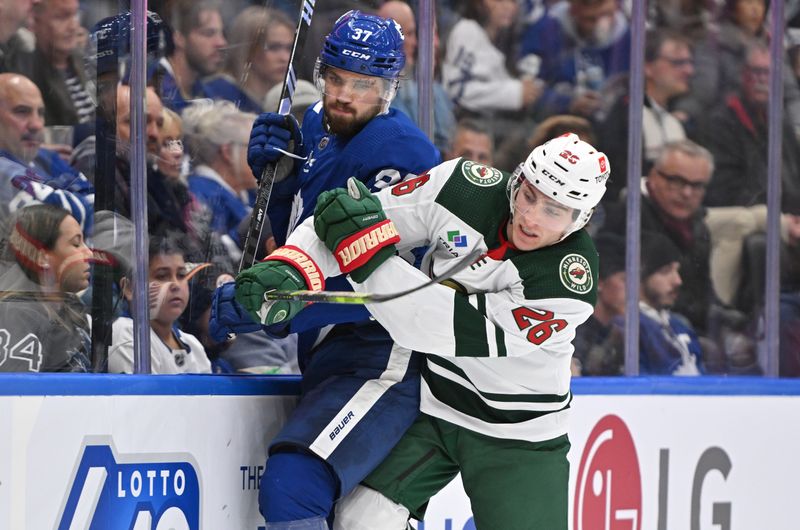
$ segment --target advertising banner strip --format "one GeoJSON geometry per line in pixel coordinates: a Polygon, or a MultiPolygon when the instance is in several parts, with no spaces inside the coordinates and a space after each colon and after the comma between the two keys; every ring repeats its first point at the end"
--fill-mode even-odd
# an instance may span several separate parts
{"type": "MultiPolygon", "coordinates": [[[[300,376],[278,375],[220,375],[216,374],[144,375],[96,374],[42,374],[0,374],[0,396],[55,395],[76,396],[111,395],[300,395],[300,376]]],[[[668,377],[581,377],[572,379],[572,393],[576,395],[750,395],[800,396],[800,379],[778,379],[763,377],[668,377]]]]}
{"type": "Polygon", "coordinates": [[[38,395],[55,396],[59,395],[70,396],[152,395],[290,396],[300,394],[300,376],[286,375],[230,375],[208,374],[148,375],[109,374],[60,374],[41,373],[37,374],[0,374],[0,396],[33,396],[38,395]]]}

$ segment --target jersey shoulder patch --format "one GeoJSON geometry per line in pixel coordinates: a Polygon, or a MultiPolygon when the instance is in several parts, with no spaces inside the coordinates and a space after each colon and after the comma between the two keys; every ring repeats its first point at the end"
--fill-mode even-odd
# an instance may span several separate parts
{"type": "Polygon", "coordinates": [[[495,238],[501,224],[507,221],[509,215],[498,215],[498,212],[509,212],[509,206],[505,185],[510,175],[494,168],[480,165],[468,160],[461,159],[456,165],[436,198],[436,202],[489,239],[495,238]],[[476,167],[487,168],[486,174],[492,174],[497,173],[499,180],[490,185],[479,185],[474,181],[483,182],[480,178],[474,176],[480,169],[476,167]]]}
{"type": "Polygon", "coordinates": [[[461,172],[465,179],[470,183],[480,187],[489,187],[497,185],[503,181],[503,173],[498,169],[468,160],[463,160],[460,165],[461,172]]]}
{"type": "Polygon", "coordinates": [[[582,229],[572,234],[563,241],[554,245],[531,252],[522,253],[510,259],[518,270],[523,283],[525,296],[528,299],[557,298],[575,298],[593,305],[596,301],[596,289],[598,278],[598,255],[590,236],[582,229]]]}

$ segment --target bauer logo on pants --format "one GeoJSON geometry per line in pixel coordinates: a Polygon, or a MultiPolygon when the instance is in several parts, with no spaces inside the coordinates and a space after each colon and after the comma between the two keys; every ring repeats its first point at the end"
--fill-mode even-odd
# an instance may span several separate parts
{"type": "Polygon", "coordinates": [[[641,530],[642,508],[642,498],[641,475],[635,446],[630,431],[622,419],[615,415],[607,415],[599,420],[589,435],[580,460],[577,476],[573,511],[574,515],[573,530],[641,530]]]}
{"type": "Polygon", "coordinates": [[[200,485],[194,465],[186,460],[184,456],[156,454],[117,457],[110,445],[86,445],[81,456],[71,483],[57,528],[63,530],[75,528],[113,530],[154,530],[164,528],[179,530],[199,530],[200,485]]]}

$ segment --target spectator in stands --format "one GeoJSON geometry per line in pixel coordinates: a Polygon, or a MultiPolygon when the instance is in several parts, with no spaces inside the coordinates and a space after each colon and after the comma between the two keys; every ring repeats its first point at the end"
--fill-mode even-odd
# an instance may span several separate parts
{"type": "Polygon", "coordinates": [[[20,72],[29,73],[29,71],[21,68],[30,66],[19,62],[19,54],[30,52],[31,48],[18,32],[30,18],[34,0],[0,0],[0,73],[11,72],[20,72]]]}
{"type": "Polygon", "coordinates": [[[182,168],[184,160],[184,147],[182,137],[182,119],[178,114],[167,108],[163,108],[163,125],[161,129],[160,139],[161,143],[157,162],[159,171],[163,174],[165,178],[171,181],[181,180],[184,175],[182,175],[182,168]]]}
{"type": "MultiPolygon", "coordinates": [[[[646,177],[642,179],[641,197],[641,230],[666,235],[681,252],[680,260],[682,281],[684,287],[674,305],[675,310],[688,318],[694,328],[702,335],[707,330],[707,318],[711,303],[715,298],[709,272],[710,248],[710,237],[704,221],[705,212],[701,205],[714,168],[714,160],[708,150],[689,140],[684,139],[666,144],[646,177]]],[[[607,217],[603,230],[619,234],[625,234],[626,218],[626,205],[623,200],[615,204],[609,203],[607,209],[607,217]]]]}
{"type": "Polygon", "coordinates": [[[702,349],[698,338],[690,323],[680,314],[672,310],[681,290],[682,283],[680,270],[681,252],[671,239],[662,233],[642,231],[640,302],[640,340],[639,344],[640,372],[644,374],[675,375],[699,375],[704,373],[702,349]]]}
{"type": "MultiPolygon", "coordinates": [[[[532,107],[542,94],[542,83],[530,75],[518,76],[513,63],[516,53],[514,47],[516,33],[513,28],[518,9],[517,3],[512,0],[469,0],[465,5],[463,16],[452,29],[448,38],[443,68],[443,85],[459,110],[499,118],[498,112],[512,113],[518,125],[521,117],[520,112],[532,107]]],[[[496,120],[494,130],[495,138],[500,140],[508,126],[496,120]]]]}
{"type": "Polygon", "coordinates": [[[0,220],[4,220],[9,212],[31,202],[46,202],[67,208],[89,235],[91,229],[93,196],[92,186],[85,178],[62,161],[57,153],[42,149],[45,110],[40,91],[31,80],[19,74],[3,73],[0,77],[0,220]]]}
{"type": "MultiPolygon", "coordinates": [[[[151,372],[155,374],[188,373],[211,373],[211,364],[201,343],[192,335],[181,331],[174,325],[188,304],[189,290],[188,283],[189,275],[184,258],[184,253],[177,239],[172,236],[161,237],[151,237],[149,245],[149,299],[151,362],[151,372]]],[[[108,360],[110,373],[133,373],[133,320],[128,317],[120,317],[113,323],[113,337],[108,360]]],[[[122,291],[127,301],[131,302],[133,298],[130,272],[122,281],[122,291]]]]}
{"type": "Polygon", "coordinates": [[[203,78],[218,72],[222,66],[224,58],[223,51],[227,44],[223,31],[223,22],[219,2],[215,0],[176,0],[167,2],[164,11],[164,17],[171,30],[171,51],[159,62],[161,79],[160,96],[166,106],[179,113],[186,107],[192,99],[208,97],[202,82],[203,78]]]}
{"type": "MultiPolygon", "coordinates": [[[[713,133],[713,126],[708,124],[708,110],[729,93],[737,91],[742,85],[741,70],[751,47],[758,44],[769,48],[769,36],[766,25],[767,0],[724,0],[717,31],[712,32],[695,46],[699,61],[689,97],[680,102],[679,108],[687,111],[695,123],[691,127],[698,127],[701,133],[713,133]]],[[[800,88],[790,66],[786,64],[783,81],[784,105],[788,120],[796,129],[800,128],[800,88]]],[[[707,137],[697,139],[705,146],[707,137]]],[[[785,55],[781,60],[788,61],[785,55]]]]}
{"type": "Polygon", "coordinates": [[[2,274],[0,280],[0,326],[4,331],[4,348],[17,353],[0,358],[0,371],[19,372],[88,372],[91,366],[89,360],[91,348],[88,321],[85,308],[76,294],[89,286],[91,252],[84,241],[80,225],[65,209],[45,204],[27,206],[16,212],[4,237],[2,274]]]}
{"type": "MultiPolygon", "coordinates": [[[[204,237],[202,229],[189,225],[188,220],[187,209],[190,205],[191,197],[179,181],[169,181],[158,171],[156,161],[161,148],[161,128],[163,124],[163,108],[154,88],[147,86],[145,105],[146,118],[145,129],[145,138],[148,160],[147,171],[148,231],[151,235],[172,232],[180,232],[186,235],[193,235],[192,240],[196,242],[204,237]]],[[[109,208],[127,218],[131,219],[131,186],[130,173],[131,123],[130,108],[131,88],[126,85],[118,85],[116,92],[117,101],[116,112],[116,148],[117,154],[114,177],[113,192],[109,208]]],[[[96,154],[94,137],[89,137],[84,141],[87,146],[79,145],[75,150],[81,156],[72,162],[82,172],[94,172],[96,154]]],[[[199,248],[193,248],[191,251],[193,260],[200,252],[199,248]]]]}
{"type": "MultiPolygon", "coordinates": [[[[644,58],[644,103],[642,121],[642,174],[647,174],[666,143],[684,139],[686,135],[682,124],[670,111],[670,104],[673,99],[688,92],[690,80],[694,72],[690,43],[683,35],[669,30],[650,30],[646,36],[644,58]]],[[[605,119],[597,128],[602,132],[599,148],[613,161],[615,178],[609,181],[606,202],[617,200],[627,178],[628,136],[628,110],[631,104],[629,95],[625,94],[613,104],[605,119]]]]}
{"type": "MultiPolygon", "coordinates": [[[[403,43],[406,60],[402,75],[403,77],[391,106],[400,110],[408,115],[417,125],[421,125],[419,115],[418,85],[416,81],[417,31],[414,13],[411,8],[406,2],[397,0],[389,0],[380,7],[377,13],[380,17],[393,19],[401,26],[405,38],[403,43]]],[[[432,87],[433,93],[432,109],[433,125],[433,143],[441,152],[445,152],[450,146],[452,132],[455,126],[455,118],[453,112],[453,104],[439,79],[434,79],[432,87]]],[[[436,24],[434,24],[434,58],[438,57],[439,41],[436,24]]]]}
{"type": "Polygon", "coordinates": [[[249,140],[249,129],[257,115],[240,111],[229,101],[216,101],[212,103],[201,102],[195,103],[184,111],[184,136],[193,165],[188,181],[190,190],[212,213],[211,229],[220,235],[230,254],[237,260],[240,254],[238,231],[239,224],[249,213],[251,206],[251,193],[258,185],[247,163],[247,147],[249,140]]]}
{"type": "Polygon", "coordinates": [[[494,167],[493,160],[494,142],[491,134],[481,122],[467,118],[459,120],[453,136],[452,144],[445,158],[450,159],[461,157],[486,165],[494,167]]]}
{"type": "Polygon", "coordinates": [[[80,27],[78,0],[42,0],[34,4],[33,15],[33,31],[36,37],[36,49],[29,58],[31,62],[31,79],[39,87],[45,102],[45,124],[49,126],[56,125],[75,125],[79,123],[90,123],[94,118],[94,106],[86,87],[87,80],[83,68],[82,49],[78,49],[78,31],[80,27]]]}
{"type": "MultiPolygon", "coordinates": [[[[770,50],[759,43],[748,48],[741,72],[741,90],[728,95],[711,115],[707,132],[702,136],[707,139],[707,146],[714,155],[716,169],[705,199],[707,206],[749,206],[766,203],[768,122],[767,117],[767,108],[769,97],[770,50]]],[[[800,201],[800,146],[788,117],[784,115],[782,126],[782,183],[784,197],[800,201]]]]}
{"type": "Polygon", "coordinates": [[[551,6],[546,14],[524,30],[521,47],[521,60],[537,66],[532,72],[547,85],[540,102],[546,115],[569,113],[592,118],[603,106],[602,92],[614,86],[613,79],[629,71],[630,41],[630,29],[627,19],[620,6],[619,0],[563,0],[551,6]]]}
{"type": "Polygon", "coordinates": [[[229,100],[236,104],[239,109],[245,112],[260,113],[266,110],[275,111],[264,107],[265,98],[270,88],[283,83],[293,46],[295,27],[291,20],[281,11],[258,6],[250,6],[237,15],[230,29],[230,37],[228,53],[221,73],[205,81],[206,92],[211,98],[229,100]]]}
{"type": "Polygon", "coordinates": [[[518,161],[524,159],[535,147],[544,143],[548,140],[569,132],[577,134],[580,139],[596,146],[596,139],[592,124],[583,117],[571,115],[556,115],[545,119],[536,126],[532,133],[525,128],[516,128],[495,151],[495,167],[502,169],[509,172],[513,171],[518,161]]]}
{"type": "Polygon", "coordinates": [[[599,265],[597,291],[597,300],[593,313],[585,323],[578,327],[573,344],[575,349],[572,361],[572,375],[581,375],[610,376],[624,374],[624,329],[625,297],[625,239],[621,236],[609,233],[602,233],[593,238],[599,255],[599,265]]]}

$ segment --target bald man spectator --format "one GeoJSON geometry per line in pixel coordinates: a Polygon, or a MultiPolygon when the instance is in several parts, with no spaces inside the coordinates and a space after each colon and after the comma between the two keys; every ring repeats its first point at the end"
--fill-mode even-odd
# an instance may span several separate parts
{"type": "Polygon", "coordinates": [[[159,62],[159,71],[161,80],[160,95],[164,105],[179,113],[194,99],[209,97],[201,81],[204,77],[217,73],[221,69],[224,59],[224,50],[227,44],[223,31],[223,19],[221,13],[221,4],[215,0],[173,0],[166,3],[163,14],[165,20],[171,29],[171,46],[166,57],[159,62]]]}
{"type": "Polygon", "coordinates": [[[33,0],[0,0],[0,73],[7,72],[28,72],[23,68],[29,65],[19,63],[19,55],[27,52],[31,49],[25,39],[21,37],[19,31],[30,18],[33,0]]]}
{"type": "MultiPolygon", "coordinates": [[[[421,125],[419,111],[418,84],[416,80],[417,38],[417,31],[414,13],[408,3],[398,0],[389,0],[380,7],[377,14],[384,18],[391,18],[401,26],[405,38],[403,44],[406,61],[398,91],[396,96],[392,102],[391,106],[407,114],[417,125],[421,125]]],[[[452,102],[440,82],[434,79],[433,86],[433,110],[433,143],[444,154],[450,147],[452,131],[455,126],[455,121],[452,102]]],[[[438,50],[439,40],[434,27],[434,57],[438,56],[438,50]]]]}
{"type": "Polygon", "coordinates": [[[29,204],[40,202],[50,203],[69,210],[87,232],[91,229],[93,194],[93,187],[84,177],[61,161],[56,153],[42,149],[45,110],[40,91],[31,80],[19,74],[1,73],[0,78],[0,219],[5,219],[10,212],[29,204]]]}

